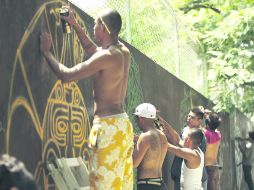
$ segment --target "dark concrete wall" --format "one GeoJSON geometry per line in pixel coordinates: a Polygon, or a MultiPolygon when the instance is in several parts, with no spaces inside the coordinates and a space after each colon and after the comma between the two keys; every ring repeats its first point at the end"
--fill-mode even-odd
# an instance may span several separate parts
{"type": "MultiPolygon", "coordinates": [[[[2,17],[0,32],[1,37],[0,44],[0,144],[0,153],[8,153],[15,156],[24,162],[28,168],[35,176],[38,182],[46,189],[54,189],[53,181],[46,175],[45,164],[49,159],[56,157],[88,156],[87,149],[87,138],[91,126],[93,107],[91,79],[86,79],[64,85],[59,81],[42,58],[39,49],[39,34],[44,31],[49,31],[53,40],[52,52],[64,65],[71,66],[85,59],[85,53],[81,47],[75,33],[68,35],[62,33],[59,17],[56,11],[61,5],[62,1],[35,1],[31,0],[17,1],[1,0],[0,10],[2,17]]],[[[133,120],[132,113],[135,107],[142,102],[151,102],[160,110],[160,114],[180,132],[185,125],[186,117],[191,107],[202,105],[207,108],[212,108],[213,104],[203,96],[169,73],[131,46],[127,44],[132,54],[132,62],[125,108],[133,123],[135,132],[139,131],[133,120]]],[[[222,113],[223,121],[221,129],[223,137],[219,159],[219,164],[224,167],[221,172],[221,189],[239,189],[243,186],[241,169],[235,165],[241,158],[233,137],[245,134],[246,128],[253,129],[253,124],[241,113],[236,111],[230,114],[222,113]]],[[[87,32],[91,33],[93,26],[93,20],[80,10],[73,8],[77,19],[87,32]]],[[[168,155],[164,164],[163,174],[168,185],[172,190],[172,182],[170,178],[170,168],[173,155],[168,155]]]]}

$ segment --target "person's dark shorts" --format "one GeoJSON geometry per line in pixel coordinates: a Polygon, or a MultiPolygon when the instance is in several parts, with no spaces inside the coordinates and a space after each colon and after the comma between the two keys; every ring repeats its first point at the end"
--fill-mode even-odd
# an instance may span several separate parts
{"type": "Polygon", "coordinates": [[[165,184],[164,183],[162,178],[146,178],[144,179],[139,179],[137,183],[137,190],[167,190],[167,188],[165,184]]]}

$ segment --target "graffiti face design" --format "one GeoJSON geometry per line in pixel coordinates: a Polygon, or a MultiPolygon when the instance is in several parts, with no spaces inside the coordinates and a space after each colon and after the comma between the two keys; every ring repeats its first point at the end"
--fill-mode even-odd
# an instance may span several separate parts
{"type": "Polygon", "coordinates": [[[89,133],[90,126],[88,118],[86,117],[87,113],[85,112],[86,108],[83,100],[82,95],[76,83],[71,83],[63,85],[59,80],[55,85],[48,100],[47,109],[46,107],[45,116],[43,122],[44,130],[43,143],[45,141],[44,148],[46,148],[48,140],[54,142],[60,152],[59,153],[60,155],[65,157],[82,155],[82,149],[87,140],[89,133]]]}
{"type": "MultiPolygon", "coordinates": [[[[63,84],[59,81],[52,80],[54,77],[45,63],[35,65],[31,55],[26,52],[32,51],[28,44],[34,43],[33,35],[35,28],[41,28],[41,23],[44,19],[45,26],[51,35],[52,39],[52,47],[54,56],[62,63],[68,66],[74,66],[67,64],[81,62],[85,54],[75,33],[68,34],[63,34],[59,31],[62,30],[59,15],[57,11],[61,2],[59,1],[51,1],[42,5],[38,10],[30,22],[28,27],[22,38],[16,53],[16,58],[13,66],[13,70],[10,87],[7,124],[5,148],[7,153],[14,155],[16,154],[24,160],[30,171],[34,173],[35,178],[44,189],[55,189],[54,185],[46,170],[45,164],[52,159],[64,157],[76,157],[80,156],[88,160],[88,137],[90,129],[90,123],[83,95],[77,82],[63,84]],[[37,77],[31,75],[35,73],[29,72],[32,66],[40,70],[37,77]],[[47,80],[47,84],[44,89],[38,89],[38,85],[41,85],[43,80],[47,80]],[[15,133],[15,131],[23,131],[24,135],[15,133]],[[26,153],[31,151],[34,153],[30,155],[26,153]],[[55,25],[50,24],[55,22],[55,25]],[[38,80],[35,83],[34,79],[38,80]]],[[[85,26],[81,18],[76,14],[76,20],[83,26],[85,26]]],[[[36,60],[39,62],[44,60],[36,60]]]]}

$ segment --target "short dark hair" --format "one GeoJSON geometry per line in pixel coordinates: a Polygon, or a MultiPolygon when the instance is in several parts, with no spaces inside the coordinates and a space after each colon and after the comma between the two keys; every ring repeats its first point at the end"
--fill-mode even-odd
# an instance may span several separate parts
{"type": "Polygon", "coordinates": [[[191,131],[190,132],[189,135],[192,141],[197,148],[201,143],[204,137],[204,134],[202,130],[201,129],[193,128],[189,130],[191,131]]]}
{"type": "Polygon", "coordinates": [[[3,190],[8,190],[14,187],[18,188],[20,190],[38,190],[40,189],[30,172],[25,168],[24,164],[20,161],[19,161],[14,157],[5,154],[0,156],[0,189],[3,190]]]}
{"type": "Polygon", "coordinates": [[[217,113],[216,113],[213,112],[209,114],[205,121],[206,125],[212,130],[214,130],[218,128],[221,122],[221,119],[217,113]]]}
{"type": "Polygon", "coordinates": [[[200,118],[198,119],[203,119],[204,115],[204,111],[200,108],[198,107],[194,107],[196,108],[192,108],[191,111],[192,112],[196,115],[196,117],[200,118]]]}
{"type": "Polygon", "coordinates": [[[99,18],[100,18],[101,22],[106,25],[106,26],[113,35],[118,35],[121,29],[122,25],[122,21],[121,16],[117,10],[113,9],[114,10],[108,9],[102,13],[99,18]]]}

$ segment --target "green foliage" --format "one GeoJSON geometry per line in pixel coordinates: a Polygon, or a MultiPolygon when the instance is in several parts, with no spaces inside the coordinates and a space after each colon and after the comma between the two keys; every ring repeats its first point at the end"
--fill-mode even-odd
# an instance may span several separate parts
{"type": "Polygon", "coordinates": [[[254,4],[253,0],[236,0],[232,1],[228,0],[224,1],[209,1],[199,0],[195,1],[187,0],[183,0],[180,2],[175,0],[175,4],[186,13],[186,17],[191,17],[192,21],[193,29],[196,33],[200,41],[200,52],[206,61],[208,59],[209,71],[209,96],[216,105],[215,108],[218,111],[225,111],[230,112],[234,107],[238,108],[249,116],[254,116],[254,103],[253,105],[254,86],[254,4]],[[220,15],[219,13],[210,7],[220,10],[220,15]]]}

